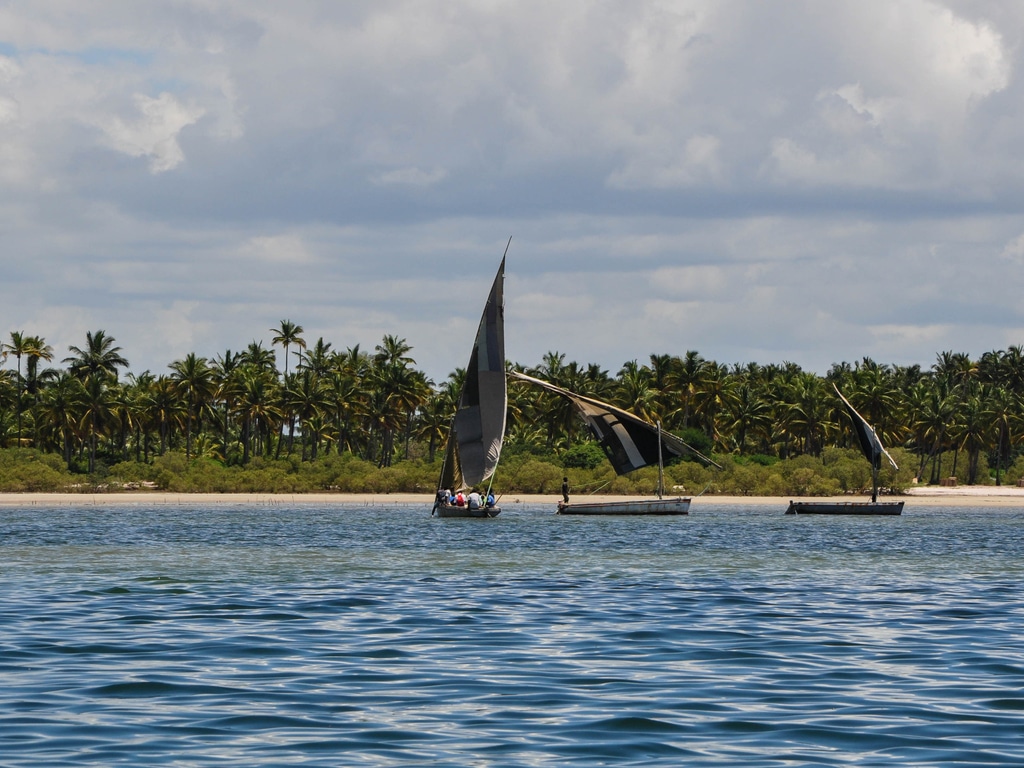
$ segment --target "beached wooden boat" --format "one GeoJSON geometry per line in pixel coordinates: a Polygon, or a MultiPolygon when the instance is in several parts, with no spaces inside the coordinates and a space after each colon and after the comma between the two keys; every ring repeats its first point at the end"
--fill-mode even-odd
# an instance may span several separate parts
{"type": "Polygon", "coordinates": [[[618,501],[559,503],[555,513],[562,515],[688,515],[691,498],[676,497],[674,498],[642,499],[618,501]]]}
{"type": "Polygon", "coordinates": [[[872,470],[872,496],[870,502],[839,502],[791,501],[785,514],[850,515],[901,515],[905,502],[878,502],[878,475],[883,455],[898,470],[896,463],[884,448],[875,430],[853,407],[834,384],[835,391],[842,401],[851,420],[862,452],[871,464],[872,470]]]}
{"type": "Polygon", "coordinates": [[[492,478],[499,462],[505,429],[507,406],[507,388],[504,345],[503,288],[505,261],[504,255],[485,305],[471,353],[456,411],[451,424],[432,514],[444,518],[491,518],[500,514],[500,506],[470,508],[441,502],[442,490],[455,492],[479,487],[492,478]]]}
{"type": "Polygon", "coordinates": [[[674,457],[690,454],[710,465],[721,468],[717,463],[704,456],[673,434],[662,431],[660,424],[652,424],[625,410],[590,397],[577,394],[526,374],[511,372],[511,377],[539,386],[572,402],[583,417],[617,473],[621,475],[643,467],[657,465],[659,470],[657,499],[631,499],[619,501],[562,501],[557,505],[556,514],[565,515],[687,515],[689,510],[690,498],[664,498],[664,454],[674,457]]]}

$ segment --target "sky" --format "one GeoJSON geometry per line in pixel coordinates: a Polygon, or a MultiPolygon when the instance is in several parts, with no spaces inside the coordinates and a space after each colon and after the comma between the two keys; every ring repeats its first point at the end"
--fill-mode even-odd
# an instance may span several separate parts
{"type": "Polygon", "coordinates": [[[211,359],[258,341],[267,349],[282,319],[302,325],[305,340],[372,352],[387,333],[406,340],[417,366],[438,383],[466,362],[488,289],[510,236],[505,285],[507,358],[530,367],[551,352],[616,373],[628,361],[693,350],[722,364],[791,362],[818,373],[863,359],[929,368],[942,350],[980,354],[1024,343],[1024,4],[981,0],[389,0],[190,0],[144,3],[133,0],[0,0],[0,332],[43,336],[58,363],[97,329],[113,337],[134,373],[160,373],[191,352],[211,359]]]}

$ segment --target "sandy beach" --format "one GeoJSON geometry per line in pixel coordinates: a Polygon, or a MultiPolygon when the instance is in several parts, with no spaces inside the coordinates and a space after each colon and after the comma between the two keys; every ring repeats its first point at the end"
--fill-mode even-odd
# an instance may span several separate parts
{"type": "MultiPolygon", "coordinates": [[[[237,494],[198,493],[186,494],[152,491],[148,492],[119,492],[88,494],[34,493],[0,493],[0,506],[19,506],[200,505],[340,504],[373,507],[407,507],[420,509],[429,507],[431,499],[420,494],[343,494],[333,493],[277,494],[243,493],[237,494]]],[[[936,506],[965,505],[980,507],[1024,507],[1024,488],[1000,486],[928,487],[911,488],[904,496],[883,498],[883,500],[905,499],[908,508],[936,506]]],[[[791,498],[784,497],[704,495],[693,497],[694,509],[700,504],[752,506],[785,506],[791,498]]],[[[555,505],[559,498],[556,494],[548,495],[506,494],[499,502],[504,509],[513,509],[517,505],[555,505]]],[[[608,501],[623,500],[621,496],[593,495],[585,497],[589,501],[608,501]]],[[[855,497],[843,496],[829,499],[815,497],[814,501],[849,501],[855,497]]]]}

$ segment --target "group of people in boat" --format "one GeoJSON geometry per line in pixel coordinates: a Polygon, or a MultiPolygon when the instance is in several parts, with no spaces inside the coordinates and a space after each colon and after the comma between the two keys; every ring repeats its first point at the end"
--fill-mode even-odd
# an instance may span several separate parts
{"type": "Polygon", "coordinates": [[[447,506],[467,507],[471,509],[490,508],[494,507],[496,502],[493,494],[489,491],[484,494],[480,493],[477,489],[473,489],[467,494],[460,490],[454,493],[447,489],[439,489],[437,496],[438,505],[447,506]]]}

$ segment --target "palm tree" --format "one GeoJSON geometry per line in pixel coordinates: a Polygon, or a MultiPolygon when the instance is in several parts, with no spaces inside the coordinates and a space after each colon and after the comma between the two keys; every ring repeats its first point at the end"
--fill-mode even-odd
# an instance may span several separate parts
{"type": "Polygon", "coordinates": [[[549,351],[542,357],[542,364],[533,370],[538,376],[547,380],[552,383],[561,386],[560,382],[563,370],[565,366],[565,354],[555,351],[549,351]]]}
{"type": "Polygon", "coordinates": [[[84,349],[71,345],[68,350],[75,354],[61,361],[69,366],[70,373],[78,378],[84,380],[88,377],[94,376],[110,377],[116,380],[118,367],[128,367],[129,363],[120,353],[122,348],[114,346],[114,338],[106,335],[105,331],[99,330],[94,333],[89,331],[86,336],[87,342],[84,349]]]}
{"type": "Polygon", "coordinates": [[[323,427],[323,417],[330,407],[329,391],[326,382],[308,368],[289,378],[289,384],[284,393],[285,406],[290,414],[296,414],[302,427],[303,439],[302,461],[307,460],[306,445],[310,447],[310,459],[317,459],[321,431],[323,427]]]}
{"type": "Polygon", "coordinates": [[[670,371],[666,373],[666,385],[679,397],[683,405],[683,416],[682,425],[684,429],[688,428],[693,400],[697,390],[707,373],[710,364],[696,350],[688,350],[682,359],[677,359],[673,364],[670,371]]]}
{"type": "Polygon", "coordinates": [[[13,380],[15,376],[12,371],[0,370],[0,447],[6,447],[8,443],[10,428],[8,421],[8,409],[15,405],[17,401],[17,387],[13,380]]]}
{"type": "Polygon", "coordinates": [[[694,406],[696,415],[701,419],[705,426],[705,434],[717,445],[721,444],[717,420],[718,414],[728,409],[733,397],[733,382],[729,379],[726,367],[715,363],[707,363],[704,368],[699,387],[694,390],[694,406]]]}
{"type": "Polygon", "coordinates": [[[134,439],[135,461],[149,461],[149,438],[151,424],[146,420],[152,409],[152,391],[157,378],[147,370],[140,374],[128,374],[128,381],[127,426],[134,431],[134,439]]]}
{"type": "Polygon", "coordinates": [[[10,334],[11,341],[3,347],[6,352],[13,353],[17,360],[17,398],[16,402],[17,420],[17,445],[21,448],[22,434],[22,397],[24,386],[21,371],[21,360],[31,347],[28,337],[22,332],[12,332],[10,334]]]}
{"type": "Polygon", "coordinates": [[[410,444],[412,439],[416,413],[430,400],[432,393],[431,382],[423,372],[411,368],[400,396],[401,401],[406,413],[405,436],[403,458],[408,459],[410,455],[410,444]]]}
{"type": "Polygon", "coordinates": [[[1003,464],[1008,460],[1011,443],[1013,439],[1013,429],[1020,423],[1021,409],[1020,398],[1007,389],[1000,386],[995,386],[989,389],[986,407],[986,413],[996,431],[995,449],[996,465],[996,486],[1001,485],[1001,478],[1000,474],[1003,464]]]}
{"type": "Polygon", "coordinates": [[[74,442],[80,433],[79,425],[82,419],[85,394],[81,381],[68,373],[62,372],[43,392],[40,399],[41,421],[46,425],[45,429],[52,432],[53,439],[60,448],[66,465],[70,469],[72,465],[72,450],[74,442]]]}
{"type": "Polygon", "coordinates": [[[771,408],[756,387],[746,380],[740,380],[734,391],[734,397],[730,400],[727,410],[729,421],[726,427],[733,437],[732,440],[741,455],[745,452],[748,435],[757,435],[767,440],[771,431],[771,408]]]}
{"type": "Polygon", "coordinates": [[[289,368],[288,361],[289,346],[294,345],[302,349],[306,349],[306,344],[301,335],[304,331],[303,327],[294,323],[289,320],[280,320],[280,327],[276,329],[272,328],[270,330],[276,334],[272,339],[272,345],[278,345],[279,344],[283,346],[285,359],[285,375],[287,376],[289,368]]]}
{"type": "Polygon", "coordinates": [[[186,430],[186,460],[190,460],[192,453],[192,426],[197,410],[202,410],[213,396],[215,391],[213,372],[205,358],[190,353],[182,360],[176,360],[169,366],[172,371],[171,379],[174,381],[179,393],[185,396],[187,409],[186,430]]]}
{"type": "Polygon", "coordinates": [[[53,357],[53,350],[51,346],[45,343],[44,338],[37,336],[32,336],[27,339],[25,352],[26,358],[26,379],[29,392],[33,393],[34,385],[39,376],[38,367],[39,360],[52,361],[53,357]]]}
{"type": "Polygon", "coordinates": [[[992,421],[987,411],[984,393],[978,387],[973,387],[971,393],[963,400],[958,410],[960,418],[955,426],[954,435],[957,447],[966,451],[968,462],[967,483],[974,485],[978,479],[980,452],[990,447],[994,443],[989,438],[989,431],[992,421]]]}
{"type": "Polygon", "coordinates": [[[830,401],[834,405],[835,397],[827,394],[823,380],[812,373],[801,373],[792,383],[789,388],[790,393],[788,426],[792,435],[800,440],[802,452],[815,456],[820,456],[823,448],[826,434],[835,427],[830,418],[830,401]]]}
{"type": "Polygon", "coordinates": [[[369,414],[369,393],[371,386],[368,381],[372,367],[371,358],[356,344],[333,357],[330,386],[332,392],[334,431],[337,435],[339,454],[346,450],[367,458],[370,453],[370,444],[368,432],[369,414]]]}
{"type": "Polygon", "coordinates": [[[415,360],[406,355],[413,349],[405,340],[392,335],[385,335],[381,343],[375,347],[374,361],[378,366],[385,367],[392,365],[399,365],[403,367],[415,364],[415,360]]]}
{"type": "Polygon", "coordinates": [[[404,424],[408,435],[411,430],[412,415],[429,393],[425,378],[421,373],[410,368],[404,361],[408,359],[402,355],[378,354],[370,377],[371,389],[369,398],[371,405],[370,414],[372,421],[380,431],[382,440],[379,466],[391,466],[394,449],[394,432],[404,424]]]}
{"type": "Polygon", "coordinates": [[[929,385],[915,391],[913,395],[913,414],[912,429],[920,438],[922,448],[928,444],[928,453],[923,455],[917,477],[920,482],[927,459],[932,459],[931,483],[938,483],[941,475],[941,455],[947,444],[950,427],[955,424],[956,404],[944,381],[935,380],[929,385]]]}
{"type": "Polygon", "coordinates": [[[972,361],[967,353],[955,353],[951,351],[945,351],[937,354],[937,361],[932,367],[936,377],[945,382],[950,389],[967,381],[976,378],[979,372],[978,364],[972,361]]]}
{"type": "Polygon", "coordinates": [[[659,393],[652,385],[651,369],[640,366],[635,359],[626,363],[618,373],[617,400],[624,409],[631,411],[640,418],[650,422],[656,421],[661,415],[653,415],[652,411],[657,408],[657,397],[659,393]]]}
{"type": "Polygon", "coordinates": [[[360,345],[356,344],[354,347],[350,347],[340,354],[336,361],[338,369],[344,371],[348,374],[358,378],[366,375],[371,363],[369,356],[360,350],[360,345]]]}
{"type": "Polygon", "coordinates": [[[436,393],[426,401],[419,411],[415,435],[417,439],[428,442],[428,461],[434,462],[437,449],[445,438],[456,407],[455,400],[458,394],[452,392],[450,387],[443,387],[440,392],[436,393]]]}
{"type": "Polygon", "coordinates": [[[113,423],[117,425],[117,432],[115,448],[120,452],[122,462],[128,460],[128,436],[133,429],[135,416],[136,415],[134,389],[130,382],[125,384],[119,383],[109,388],[108,394],[110,414],[113,423]]]}
{"type": "Polygon", "coordinates": [[[233,353],[229,348],[225,353],[215,359],[212,368],[212,380],[215,386],[214,398],[220,408],[222,452],[226,462],[231,456],[229,449],[230,439],[231,416],[234,411],[234,402],[239,392],[238,381],[238,373],[241,367],[243,357],[241,353],[233,353]]]}
{"type": "Polygon", "coordinates": [[[185,409],[181,400],[176,383],[169,376],[159,376],[152,384],[147,402],[149,409],[149,421],[156,426],[160,439],[160,454],[163,455],[168,449],[171,438],[172,430],[182,422],[185,409]]]}
{"type": "MultiPolygon", "coordinates": [[[[54,369],[47,369],[42,372],[39,371],[39,360],[49,361],[53,359],[53,350],[41,336],[30,336],[25,341],[25,350],[26,368],[23,393],[29,401],[28,407],[32,408],[38,399],[40,389],[46,382],[54,379],[58,372],[54,369]]],[[[38,423],[35,427],[34,441],[38,439],[38,423]]],[[[21,428],[19,420],[19,433],[21,428]]]]}
{"type": "Polygon", "coordinates": [[[368,411],[367,402],[367,391],[363,383],[363,377],[343,363],[343,358],[339,358],[337,367],[330,373],[329,380],[330,399],[334,424],[333,431],[337,437],[337,448],[339,455],[346,450],[358,454],[360,446],[357,427],[366,417],[368,411]]]}
{"type": "Polygon", "coordinates": [[[96,457],[99,435],[104,428],[111,415],[111,405],[106,377],[102,375],[87,375],[82,382],[84,393],[83,401],[84,409],[79,425],[85,430],[88,443],[88,473],[93,474],[96,470],[96,457]]]}
{"type": "Polygon", "coordinates": [[[320,337],[315,344],[300,356],[300,367],[307,368],[312,371],[318,376],[325,377],[329,374],[334,360],[334,353],[331,352],[331,344],[320,337]]]}
{"type": "Polygon", "coordinates": [[[273,352],[262,347],[262,342],[253,341],[248,346],[244,352],[240,353],[240,357],[239,362],[252,366],[258,370],[267,372],[277,376],[276,360],[273,352]]]}
{"type": "Polygon", "coordinates": [[[240,372],[238,397],[236,401],[236,407],[242,419],[243,463],[248,463],[251,453],[261,457],[272,429],[279,425],[282,415],[280,404],[280,387],[275,378],[266,371],[246,364],[240,372]]]}
{"type": "MultiPolygon", "coordinates": [[[[528,395],[520,399],[527,404],[526,409],[537,423],[544,425],[546,430],[545,443],[548,450],[554,450],[558,444],[571,445],[575,426],[579,418],[576,407],[569,399],[551,393],[546,390],[530,388],[528,395]]],[[[579,376],[579,366],[574,362],[566,366],[564,353],[550,351],[544,355],[542,365],[527,372],[572,392],[576,378],[586,378],[579,376]]]]}

